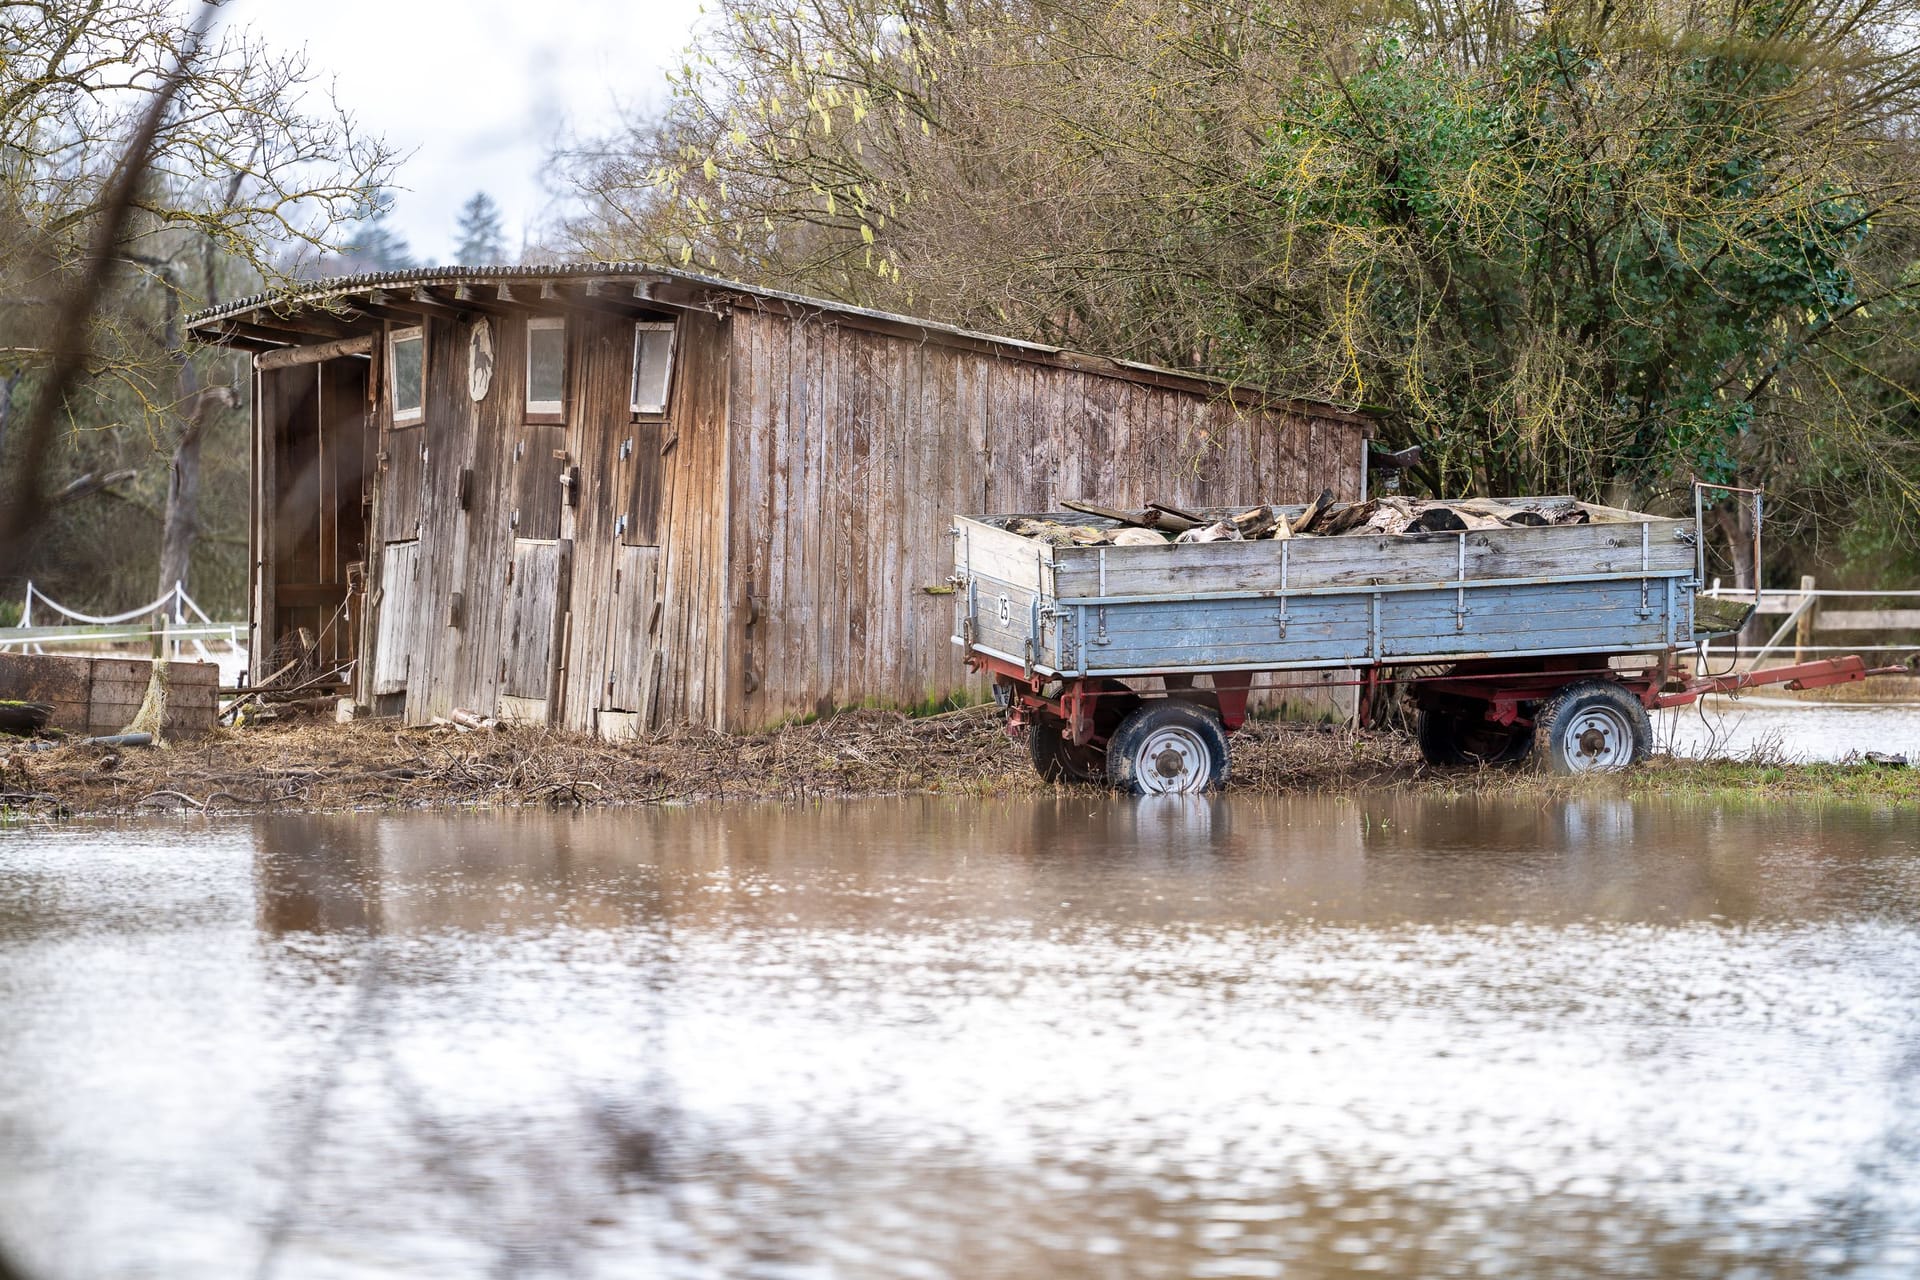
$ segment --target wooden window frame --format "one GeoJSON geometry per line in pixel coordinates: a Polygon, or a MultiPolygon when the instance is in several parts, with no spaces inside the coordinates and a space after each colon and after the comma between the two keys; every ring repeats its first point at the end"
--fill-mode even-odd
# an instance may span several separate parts
{"type": "Polygon", "coordinates": [[[528,317],[525,329],[525,393],[524,408],[525,420],[530,423],[555,424],[564,422],[568,356],[566,339],[567,321],[565,317],[545,316],[528,317]],[[532,398],[533,383],[534,333],[557,329],[561,334],[561,399],[557,401],[537,401],[532,398]]]}
{"type": "Polygon", "coordinates": [[[666,417],[670,408],[674,377],[674,358],[677,345],[677,323],[673,321],[640,321],[634,323],[633,352],[630,373],[630,412],[635,419],[657,419],[666,417]],[[656,407],[641,404],[638,399],[638,386],[641,369],[642,337],[643,332],[666,330],[668,337],[666,379],[663,388],[661,403],[656,407]]]}
{"type": "Polygon", "coordinates": [[[424,422],[424,409],[427,385],[427,346],[425,324],[390,330],[387,337],[386,356],[388,391],[388,403],[391,425],[397,428],[418,425],[424,422]],[[403,410],[398,403],[397,360],[395,352],[398,345],[407,341],[419,341],[420,347],[419,404],[410,410],[403,410]]]}

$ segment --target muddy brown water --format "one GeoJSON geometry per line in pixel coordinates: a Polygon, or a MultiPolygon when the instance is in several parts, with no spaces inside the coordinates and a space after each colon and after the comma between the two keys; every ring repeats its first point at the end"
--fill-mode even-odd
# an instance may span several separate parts
{"type": "Polygon", "coordinates": [[[1920,1272],[1920,813],[1896,808],[1685,802],[1261,798],[1144,803],[1080,798],[1001,804],[936,800],[559,815],[371,816],[4,829],[0,845],[0,1241],[33,1277],[611,1277],[1910,1276],[1920,1272]]]}

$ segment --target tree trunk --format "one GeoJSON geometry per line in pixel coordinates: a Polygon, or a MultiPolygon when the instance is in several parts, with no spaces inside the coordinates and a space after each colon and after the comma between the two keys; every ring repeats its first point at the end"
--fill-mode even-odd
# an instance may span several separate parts
{"type": "MultiPolygon", "coordinates": [[[[1729,557],[1733,572],[1735,590],[1751,599],[1755,584],[1756,570],[1754,540],[1753,513],[1750,499],[1744,495],[1734,501],[1721,503],[1714,508],[1715,522],[1727,540],[1729,557]]],[[[1757,646],[1764,642],[1766,635],[1761,617],[1757,610],[1738,634],[1738,642],[1744,646],[1757,646]]]]}
{"type": "Polygon", "coordinates": [[[21,376],[17,369],[8,373],[0,384],[0,456],[4,455],[5,441],[11,424],[13,395],[21,376]]]}
{"type": "Polygon", "coordinates": [[[198,532],[198,502],[201,478],[201,448],[205,413],[196,399],[170,459],[168,487],[161,534],[158,587],[157,594],[166,594],[177,583],[188,583],[193,546],[198,532]]]}

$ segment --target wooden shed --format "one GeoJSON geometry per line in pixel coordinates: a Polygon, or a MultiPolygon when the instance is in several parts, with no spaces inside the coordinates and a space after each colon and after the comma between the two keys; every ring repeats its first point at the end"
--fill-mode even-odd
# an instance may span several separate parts
{"type": "Polygon", "coordinates": [[[638,264],[591,264],[513,268],[433,268],[322,281],[209,309],[189,321],[198,339],[254,352],[250,618],[256,679],[271,671],[297,640],[323,663],[353,666],[343,690],[371,712],[421,722],[460,707],[614,735],[681,722],[737,731],[862,703],[918,705],[970,687],[954,645],[948,524],[953,513],[1052,509],[1064,498],[1209,504],[1363,492],[1367,422],[1355,414],[1192,376],[638,264]]]}

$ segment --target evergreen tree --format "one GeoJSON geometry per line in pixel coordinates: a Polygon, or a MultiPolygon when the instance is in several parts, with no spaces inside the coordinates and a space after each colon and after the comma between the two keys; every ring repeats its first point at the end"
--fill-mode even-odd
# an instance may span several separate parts
{"type": "Polygon", "coordinates": [[[477,191],[463,206],[460,215],[454,261],[460,265],[477,266],[498,265],[504,263],[506,255],[502,217],[497,203],[484,191],[477,191]]]}
{"type": "Polygon", "coordinates": [[[377,194],[371,203],[371,212],[355,224],[342,238],[346,243],[339,252],[322,258],[314,267],[315,275],[340,275],[403,270],[421,265],[413,256],[405,238],[388,225],[387,219],[393,207],[393,197],[384,191],[377,194]]]}

